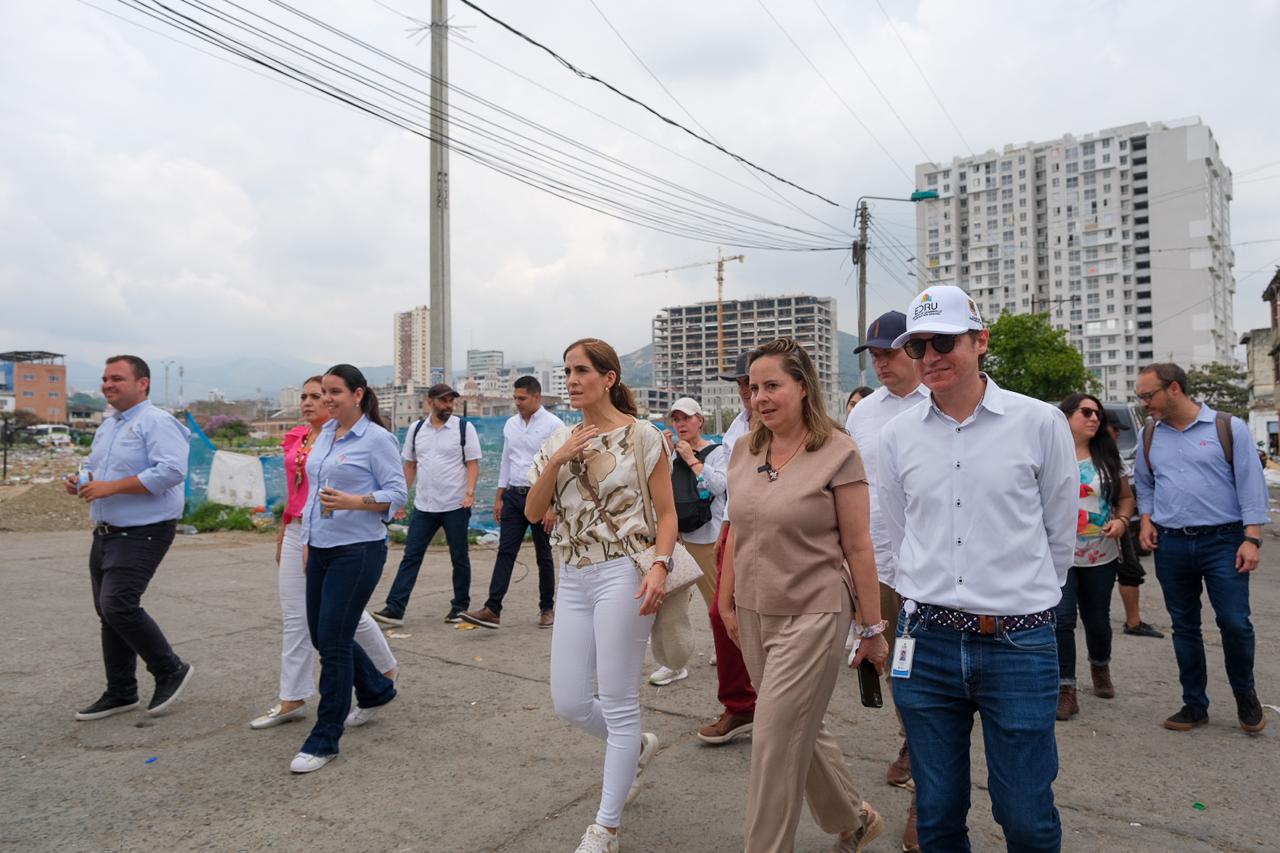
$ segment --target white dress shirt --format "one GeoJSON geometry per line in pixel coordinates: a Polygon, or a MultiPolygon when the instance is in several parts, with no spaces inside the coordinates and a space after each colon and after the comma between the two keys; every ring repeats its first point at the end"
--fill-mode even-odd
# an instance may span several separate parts
{"type": "MultiPolygon", "coordinates": [[[[713,497],[710,508],[712,517],[707,523],[693,531],[680,534],[680,540],[687,543],[700,544],[714,544],[718,539],[722,525],[726,517],[729,455],[722,444],[709,453],[703,463],[702,477],[707,490],[713,497]]],[[[673,465],[676,454],[673,451],[671,455],[673,465]]]]}
{"type": "Polygon", "coordinates": [[[906,599],[984,615],[1023,615],[1054,608],[1073,562],[1077,526],[1079,477],[1072,436],[1064,414],[1052,405],[1001,389],[988,378],[984,398],[963,424],[942,413],[931,401],[899,415],[881,432],[877,484],[879,504],[895,553],[894,577],[888,582],[906,599]]]}
{"type": "Polygon", "coordinates": [[[527,421],[518,413],[507,420],[503,429],[503,446],[500,463],[498,488],[505,489],[510,487],[523,488],[530,486],[528,473],[536,456],[547,438],[557,430],[565,426],[562,420],[543,407],[539,408],[527,421]]]}
{"type": "Polygon", "coordinates": [[[481,448],[474,425],[468,422],[466,426],[466,447],[461,446],[459,430],[460,418],[451,415],[442,427],[435,424],[429,415],[423,420],[415,438],[413,425],[409,428],[401,458],[417,464],[414,505],[418,511],[440,513],[459,509],[466,494],[467,472],[465,462],[481,459],[481,448]]]}
{"type": "MultiPolygon", "coordinates": [[[[722,437],[722,442],[726,475],[734,446],[739,439],[747,436],[750,432],[750,412],[744,409],[734,419],[722,437]]],[[[726,491],[724,504],[722,510],[722,519],[728,519],[728,495],[726,491]]]]}
{"type": "Polygon", "coordinates": [[[870,395],[858,402],[846,419],[846,429],[857,445],[865,466],[871,488],[870,501],[870,532],[875,551],[877,571],[881,581],[889,585],[894,575],[894,551],[890,543],[890,537],[879,507],[875,484],[877,480],[877,458],[882,428],[897,415],[930,399],[927,386],[919,385],[904,396],[897,396],[884,386],[879,387],[870,395]]]}

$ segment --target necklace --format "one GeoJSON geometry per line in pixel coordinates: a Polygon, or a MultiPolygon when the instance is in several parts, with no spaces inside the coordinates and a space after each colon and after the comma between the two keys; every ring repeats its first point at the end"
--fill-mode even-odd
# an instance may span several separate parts
{"type": "Polygon", "coordinates": [[[315,439],[316,435],[313,431],[309,431],[303,438],[295,454],[294,460],[295,466],[294,484],[295,488],[301,488],[305,475],[305,466],[315,439]]]}
{"type": "Polygon", "coordinates": [[[766,474],[769,482],[776,482],[782,469],[793,460],[798,453],[804,446],[806,440],[802,439],[795,448],[787,457],[784,461],[775,468],[772,464],[771,460],[772,448],[772,442],[766,452],[766,463],[757,470],[766,474]]]}

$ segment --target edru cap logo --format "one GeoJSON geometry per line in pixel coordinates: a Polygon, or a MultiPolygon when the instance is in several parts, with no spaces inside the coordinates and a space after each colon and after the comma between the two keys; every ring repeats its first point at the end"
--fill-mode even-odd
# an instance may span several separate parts
{"type": "Polygon", "coordinates": [[[942,313],[941,309],[936,301],[932,300],[929,293],[926,291],[921,295],[919,304],[914,308],[912,316],[912,321],[918,321],[925,317],[934,316],[940,316],[942,313]]]}

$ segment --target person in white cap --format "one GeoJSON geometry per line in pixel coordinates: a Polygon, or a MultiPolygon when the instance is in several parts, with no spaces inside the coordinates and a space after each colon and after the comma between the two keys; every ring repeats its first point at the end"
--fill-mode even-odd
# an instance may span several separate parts
{"type": "Polygon", "coordinates": [[[1058,690],[1054,611],[1074,555],[1077,515],[1078,472],[1071,433],[1064,414],[1053,405],[1001,389],[980,369],[990,340],[974,301],[959,287],[935,286],[917,295],[907,308],[906,330],[892,342],[916,361],[917,376],[931,390],[930,402],[900,414],[880,435],[877,498],[895,554],[891,583],[904,600],[893,657],[894,699],[906,729],[916,793],[919,843],[924,850],[970,850],[966,821],[970,800],[970,743],[974,711],[981,717],[993,814],[1003,830],[1009,851],[1058,851],[1061,846],[1061,826],[1051,787],[1058,768],[1054,725],[1058,690]]]}
{"type": "MultiPolygon", "coordinates": [[[[716,579],[715,549],[725,515],[728,455],[720,444],[709,441],[702,434],[706,419],[698,401],[688,396],[676,400],[667,416],[667,422],[674,430],[676,441],[672,454],[672,479],[680,539],[703,571],[703,577],[696,585],[709,609],[714,604],[716,579]]],[[[652,653],[661,666],[649,676],[650,685],[663,686],[688,677],[687,662],[692,650],[689,614],[690,591],[670,597],[659,612],[652,637],[652,653]]]]}

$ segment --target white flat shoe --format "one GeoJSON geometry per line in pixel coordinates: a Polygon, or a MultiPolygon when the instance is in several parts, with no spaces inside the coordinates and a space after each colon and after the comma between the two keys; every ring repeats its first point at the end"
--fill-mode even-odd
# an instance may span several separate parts
{"type": "Polygon", "coordinates": [[[640,776],[655,753],[660,741],[655,733],[645,732],[642,736],[642,748],[639,758],[635,778],[623,805],[629,805],[634,801],[641,791],[640,776]]]}
{"type": "Polygon", "coordinates": [[[654,686],[665,686],[680,680],[686,679],[689,675],[687,668],[683,668],[675,670],[662,666],[650,675],[648,679],[649,683],[654,686]]]}
{"type": "Polygon", "coordinates": [[[303,774],[313,772],[321,768],[334,759],[337,755],[317,756],[300,752],[291,760],[290,769],[294,774],[303,774]]]}
{"type": "Polygon", "coordinates": [[[370,708],[362,708],[358,706],[352,709],[345,721],[345,727],[359,727],[369,723],[383,706],[379,706],[370,708]]]}
{"type": "Polygon", "coordinates": [[[270,728],[291,721],[306,718],[306,708],[305,704],[287,712],[281,712],[281,705],[277,704],[266,714],[252,720],[249,724],[252,729],[258,730],[270,728]]]}

